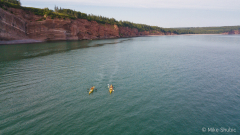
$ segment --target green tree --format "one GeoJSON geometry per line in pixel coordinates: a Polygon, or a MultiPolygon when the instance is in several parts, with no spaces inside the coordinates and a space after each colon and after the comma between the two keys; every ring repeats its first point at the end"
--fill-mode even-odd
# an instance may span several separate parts
{"type": "Polygon", "coordinates": [[[19,5],[20,7],[21,5],[21,4],[20,0],[1,0],[1,2],[6,2],[19,5]]]}

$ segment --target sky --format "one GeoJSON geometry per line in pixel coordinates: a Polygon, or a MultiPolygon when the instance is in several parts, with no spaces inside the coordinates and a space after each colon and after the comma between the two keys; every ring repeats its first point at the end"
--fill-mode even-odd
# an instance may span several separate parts
{"type": "Polygon", "coordinates": [[[119,21],[129,21],[135,23],[145,24],[153,26],[157,26],[165,28],[188,27],[198,27],[221,26],[233,26],[240,25],[240,0],[21,0],[22,6],[42,8],[48,7],[50,9],[54,9],[55,5],[62,8],[73,9],[71,10],[79,11],[84,13],[104,16],[110,18],[114,18],[119,21]]]}

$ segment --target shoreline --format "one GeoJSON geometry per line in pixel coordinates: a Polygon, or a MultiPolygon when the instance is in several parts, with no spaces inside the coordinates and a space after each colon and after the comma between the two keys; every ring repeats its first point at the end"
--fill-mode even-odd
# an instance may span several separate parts
{"type": "Polygon", "coordinates": [[[224,34],[180,34],[183,35],[226,35],[224,34]]]}
{"type": "Polygon", "coordinates": [[[145,35],[148,36],[175,36],[188,35],[229,35],[227,34],[176,34],[174,35],[145,35]]]}
{"type": "MultiPolygon", "coordinates": [[[[9,45],[24,44],[28,44],[39,43],[50,42],[54,42],[69,41],[83,41],[81,40],[60,40],[48,41],[44,41],[32,39],[24,39],[20,40],[16,40],[4,41],[0,41],[0,45],[9,45]]],[[[181,36],[190,35],[188,36],[193,35],[227,35],[225,34],[181,34],[177,35],[178,34],[174,35],[151,35],[135,36],[138,37],[146,37],[161,36],[181,36]]],[[[134,38],[132,37],[119,37],[117,38],[104,38],[107,39],[113,39],[128,38],[134,38]]],[[[87,40],[104,40],[102,39],[84,39],[87,40]]]]}
{"type": "Polygon", "coordinates": [[[0,41],[0,45],[5,45],[20,44],[25,44],[38,43],[42,43],[43,41],[31,39],[24,39],[20,40],[16,40],[4,41],[0,41]]]}

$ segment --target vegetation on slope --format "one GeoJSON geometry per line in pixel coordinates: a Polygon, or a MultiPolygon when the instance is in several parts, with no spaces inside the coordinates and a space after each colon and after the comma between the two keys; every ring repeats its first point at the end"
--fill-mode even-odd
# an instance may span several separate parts
{"type": "Polygon", "coordinates": [[[151,26],[143,24],[138,24],[127,21],[118,21],[113,18],[109,18],[101,16],[97,16],[92,14],[88,14],[82,13],[78,11],[74,11],[70,9],[66,9],[55,7],[54,9],[55,13],[60,13],[71,16],[75,18],[86,19],[89,21],[95,21],[102,24],[108,23],[107,24],[115,25],[113,24],[120,26],[132,28],[136,28],[140,31],[147,31],[154,30],[163,32],[167,32],[164,29],[156,26],[151,26]]]}
{"type": "Polygon", "coordinates": [[[20,0],[0,0],[2,2],[6,2],[18,5],[20,6],[21,4],[20,0]]]}

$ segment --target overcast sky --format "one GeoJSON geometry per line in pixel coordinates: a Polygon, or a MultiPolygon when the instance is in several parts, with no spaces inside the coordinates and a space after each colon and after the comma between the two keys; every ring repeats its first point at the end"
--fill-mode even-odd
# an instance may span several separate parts
{"type": "Polygon", "coordinates": [[[89,14],[100,15],[118,20],[124,20],[132,22],[162,27],[194,27],[217,26],[227,26],[240,25],[240,0],[117,0],[119,1],[113,0],[33,0],[21,0],[22,5],[26,6],[42,8],[49,7],[47,8],[53,9],[56,4],[59,7],[72,9],[78,11],[89,14]]]}

